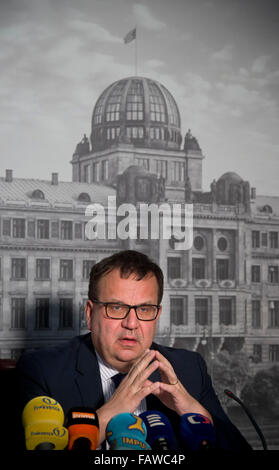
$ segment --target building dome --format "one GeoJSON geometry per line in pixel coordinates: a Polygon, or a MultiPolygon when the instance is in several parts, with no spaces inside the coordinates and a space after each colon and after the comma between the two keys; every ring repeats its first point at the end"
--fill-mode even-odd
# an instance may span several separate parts
{"type": "MultiPolygon", "coordinates": [[[[219,178],[216,184],[216,202],[219,204],[224,204],[235,205],[240,203],[244,204],[248,208],[250,201],[250,187],[249,182],[243,180],[237,173],[233,172],[226,172],[219,178]]],[[[212,184],[212,190],[213,188],[213,183],[212,184]]]]}
{"type": "Polygon", "coordinates": [[[142,77],[129,77],[115,82],[105,89],[97,101],[93,111],[92,122],[91,142],[93,151],[105,149],[119,143],[130,143],[140,147],[147,147],[165,149],[180,149],[182,139],[180,128],[180,116],[178,107],[172,95],[163,85],[156,81],[142,77]]]}
{"type": "Polygon", "coordinates": [[[138,175],[143,176],[150,175],[150,172],[143,167],[141,167],[137,165],[130,165],[128,168],[127,167],[123,173],[125,175],[127,175],[134,174],[138,176],[138,175]]]}
{"type": "Polygon", "coordinates": [[[226,181],[229,183],[239,184],[239,183],[243,182],[243,180],[237,173],[233,172],[226,172],[219,178],[218,182],[226,181]]]}

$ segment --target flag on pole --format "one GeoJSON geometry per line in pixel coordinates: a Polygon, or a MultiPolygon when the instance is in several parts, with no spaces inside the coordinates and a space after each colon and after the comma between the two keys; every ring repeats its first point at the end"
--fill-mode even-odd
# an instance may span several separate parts
{"type": "Polygon", "coordinates": [[[136,28],[133,29],[127,33],[125,37],[124,38],[124,43],[126,44],[132,42],[135,38],[136,40],[136,28]]]}

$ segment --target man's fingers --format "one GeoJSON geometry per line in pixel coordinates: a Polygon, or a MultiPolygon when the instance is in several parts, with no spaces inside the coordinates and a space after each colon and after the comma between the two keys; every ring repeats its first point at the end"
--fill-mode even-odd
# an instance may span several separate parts
{"type": "Polygon", "coordinates": [[[155,351],[153,350],[149,350],[143,354],[139,359],[132,367],[128,374],[127,378],[128,378],[130,383],[133,383],[137,376],[146,369],[149,363],[154,359],[155,355],[155,351]]]}
{"type": "Polygon", "coordinates": [[[172,367],[171,368],[167,365],[164,363],[159,361],[159,362],[158,366],[160,371],[164,374],[169,384],[173,385],[178,383],[178,379],[172,367]]]}
{"type": "Polygon", "coordinates": [[[133,383],[132,385],[139,388],[140,387],[141,387],[151,374],[157,369],[159,365],[159,361],[156,360],[152,362],[140,372],[138,374],[135,378],[133,383]]]}
{"type": "Polygon", "coordinates": [[[145,383],[143,387],[137,392],[137,395],[140,401],[142,400],[151,393],[156,394],[157,391],[160,390],[160,382],[154,382],[154,383],[150,381],[145,381],[145,383]]]}

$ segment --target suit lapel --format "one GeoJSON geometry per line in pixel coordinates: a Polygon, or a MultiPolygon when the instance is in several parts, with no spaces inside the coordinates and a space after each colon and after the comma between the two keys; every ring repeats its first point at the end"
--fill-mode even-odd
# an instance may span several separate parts
{"type": "Polygon", "coordinates": [[[93,346],[90,334],[85,337],[83,341],[81,342],[77,358],[75,380],[81,396],[82,405],[91,407],[97,409],[104,404],[104,400],[99,368],[95,350],[93,346]]]}

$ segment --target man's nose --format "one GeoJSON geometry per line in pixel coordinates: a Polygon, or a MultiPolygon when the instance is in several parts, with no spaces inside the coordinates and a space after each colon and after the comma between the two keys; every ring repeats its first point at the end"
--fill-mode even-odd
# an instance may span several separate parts
{"type": "Polygon", "coordinates": [[[139,321],[136,315],[135,309],[131,307],[130,311],[126,317],[122,321],[122,326],[125,328],[131,329],[135,329],[138,327],[139,323],[139,321]]]}

